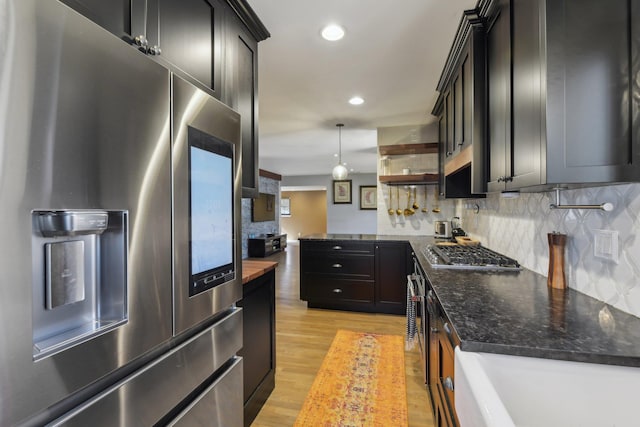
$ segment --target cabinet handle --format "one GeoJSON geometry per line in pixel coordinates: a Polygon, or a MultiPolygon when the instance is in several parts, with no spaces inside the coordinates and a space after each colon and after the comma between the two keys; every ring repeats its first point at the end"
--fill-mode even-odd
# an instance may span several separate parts
{"type": "Polygon", "coordinates": [[[447,151],[446,154],[447,157],[452,155],[454,153],[450,151],[447,151]]]}
{"type": "Polygon", "coordinates": [[[157,56],[161,55],[161,49],[159,46],[155,45],[148,49],[148,52],[150,55],[157,56]]]}
{"type": "Polygon", "coordinates": [[[513,177],[511,176],[505,176],[504,178],[504,182],[511,182],[513,181],[513,177]]]}
{"type": "Polygon", "coordinates": [[[451,391],[454,391],[454,385],[453,381],[451,377],[447,376],[444,380],[443,382],[443,386],[447,389],[451,391]]]}
{"type": "Polygon", "coordinates": [[[342,268],[342,265],[338,263],[334,264],[331,266],[334,268],[342,268]]]}
{"type": "Polygon", "coordinates": [[[445,321],[444,325],[444,329],[446,333],[450,336],[452,333],[451,329],[447,321],[446,323],[445,321]]]}
{"type": "Polygon", "coordinates": [[[504,181],[504,177],[502,176],[501,176],[497,178],[497,182],[502,182],[504,181]]]}
{"type": "Polygon", "coordinates": [[[144,48],[145,52],[148,45],[148,41],[144,35],[139,35],[134,38],[134,40],[135,44],[139,47],[140,47],[144,48]]]}
{"type": "Polygon", "coordinates": [[[331,249],[336,250],[341,250],[342,248],[341,246],[337,245],[338,246],[333,246],[333,248],[331,249]]]}
{"type": "Polygon", "coordinates": [[[433,333],[437,333],[440,331],[435,327],[431,327],[430,330],[433,333]]]}
{"type": "Polygon", "coordinates": [[[334,293],[341,293],[343,292],[342,289],[338,288],[336,288],[331,291],[334,293]]]}

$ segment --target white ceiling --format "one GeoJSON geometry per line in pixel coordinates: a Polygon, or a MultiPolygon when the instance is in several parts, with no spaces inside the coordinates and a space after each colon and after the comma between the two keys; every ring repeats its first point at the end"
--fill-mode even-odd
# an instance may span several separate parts
{"type": "Polygon", "coordinates": [[[420,124],[433,121],[430,112],[437,95],[435,89],[463,11],[474,7],[477,0],[248,0],[272,36],[259,44],[259,144],[260,168],[287,176],[328,174],[337,162],[338,134],[336,123],[345,123],[342,133],[342,159],[354,173],[376,173],[377,127],[420,124]],[[346,29],[346,36],[338,42],[328,42],[320,37],[321,28],[328,23],[338,23],[346,29]],[[354,94],[365,98],[364,105],[352,106],[347,102],[354,94]]]}

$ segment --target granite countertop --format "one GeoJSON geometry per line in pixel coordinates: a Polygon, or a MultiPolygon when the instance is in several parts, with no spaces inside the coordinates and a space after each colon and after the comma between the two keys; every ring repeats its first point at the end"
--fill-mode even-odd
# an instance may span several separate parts
{"type": "Polygon", "coordinates": [[[405,241],[410,243],[460,341],[461,350],[597,363],[640,367],[640,318],[626,313],[591,297],[570,288],[563,291],[549,290],[545,277],[526,269],[519,272],[485,272],[461,270],[432,269],[423,253],[423,249],[436,240],[429,237],[358,235],[311,235],[302,239],[329,240],[405,241]]]}
{"type": "Polygon", "coordinates": [[[407,242],[413,239],[411,236],[387,235],[365,234],[313,234],[300,237],[299,240],[316,240],[320,241],[341,240],[377,241],[392,241],[407,242]]]}

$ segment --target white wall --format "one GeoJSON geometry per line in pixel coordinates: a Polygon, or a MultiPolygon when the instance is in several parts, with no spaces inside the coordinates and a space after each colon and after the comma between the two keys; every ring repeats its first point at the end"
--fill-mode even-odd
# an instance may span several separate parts
{"type": "Polygon", "coordinates": [[[491,194],[485,199],[461,201],[457,202],[457,210],[462,218],[464,230],[481,241],[483,245],[516,259],[525,267],[546,276],[548,272],[549,251],[546,233],[557,231],[568,235],[565,257],[565,269],[568,286],[634,315],[640,316],[640,183],[573,190],[563,190],[560,201],[564,204],[598,204],[611,201],[615,207],[611,213],[598,210],[549,210],[549,203],[555,199],[555,193],[523,193],[516,199],[504,199],[498,194],[491,194]],[[619,263],[594,256],[594,230],[619,231],[619,263]],[[474,203],[481,207],[478,214],[474,213],[474,203]]]}
{"type": "MultiPolygon", "coordinates": [[[[389,214],[389,209],[397,210],[398,205],[402,211],[407,207],[407,189],[411,191],[411,204],[413,204],[413,189],[405,186],[398,186],[378,185],[377,235],[432,235],[434,229],[433,222],[439,220],[449,220],[454,216],[455,208],[455,201],[439,201],[440,213],[433,213],[432,210],[436,205],[434,190],[438,186],[432,185],[426,186],[422,185],[416,186],[416,194],[420,208],[416,214],[409,216],[389,214]],[[428,212],[421,212],[425,204],[425,188],[427,192],[427,204],[428,212]]],[[[378,128],[378,146],[406,144],[429,143],[438,141],[438,131],[437,122],[427,125],[417,125],[386,127],[378,128]]],[[[402,168],[407,167],[418,173],[438,173],[438,159],[437,154],[395,156],[391,158],[391,174],[400,174],[402,168]]],[[[378,160],[377,174],[382,175],[382,165],[378,160]]]]}
{"type": "Polygon", "coordinates": [[[359,205],[359,186],[364,185],[377,185],[377,178],[376,174],[350,174],[348,179],[352,180],[352,204],[333,204],[332,189],[332,178],[330,174],[325,175],[299,176],[293,176],[283,177],[282,186],[286,187],[309,186],[324,186],[327,190],[327,234],[376,234],[377,226],[377,211],[373,210],[360,210],[359,205]]]}

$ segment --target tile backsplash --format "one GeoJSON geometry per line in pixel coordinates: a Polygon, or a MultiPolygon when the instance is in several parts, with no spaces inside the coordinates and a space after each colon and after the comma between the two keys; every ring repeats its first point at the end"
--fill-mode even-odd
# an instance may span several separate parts
{"type": "Polygon", "coordinates": [[[598,204],[609,202],[615,206],[612,212],[597,210],[551,210],[548,205],[555,201],[555,193],[521,193],[517,198],[504,198],[499,194],[489,194],[486,199],[462,200],[457,202],[456,211],[462,220],[462,228],[473,237],[479,239],[483,245],[518,260],[524,267],[546,276],[548,272],[549,248],[546,234],[555,231],[568,234],[565,256],[565,270],[568,286],[614,306],[636,316],[640,316],[640,184],[620,185],[561,191],[561,204],[598,204]],[[618,247],[619,258],[618,263],[594,256],[594,235],[597,230],[617,231],[619,236],[618,247]],[[480,208],[476,214],[476,205],[480,208]]]}

